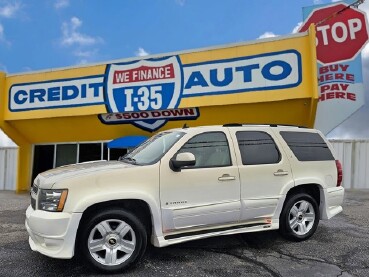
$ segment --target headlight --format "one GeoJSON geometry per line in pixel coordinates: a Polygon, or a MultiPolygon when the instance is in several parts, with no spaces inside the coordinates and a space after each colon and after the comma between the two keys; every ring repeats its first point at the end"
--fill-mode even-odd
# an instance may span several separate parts
{"type": "Polygon", "coordinates": [[[60,212],[63,210],[66,199],[67,198],[68,190],[64,189],[65,190],[49,190],[41,189],[39,193],[38,205],[38,209],[41,210],[49,211],[54,212],[60,212]]]}

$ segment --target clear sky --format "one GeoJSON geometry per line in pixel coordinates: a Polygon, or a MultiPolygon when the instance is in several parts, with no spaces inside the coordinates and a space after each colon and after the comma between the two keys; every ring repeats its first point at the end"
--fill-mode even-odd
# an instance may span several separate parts
{"type": "Polygon", "coordinates": [[[101,62],[147,54],[155,54],[253,40],[261,36],[290,34],[302,19],[302,7],[332,1],[293,0],[133,0],[0,0],[0,70],[10,73],[14,73],[89,63],[101,62]]]}
{"type": "MultiPolygon", "coordinates": [[[[307,6],[337,2],[333,0],[0,0],[0,70],[8,74],[93,63],[97,63],[143,55],[164,53],[252,40],[267,37],[290,34],[297,29],[302,20],[302,8],[307,6]]],[[[369,127],[363,128],[362,122],[368,122],[369,108],[367,103],[362,109],[333,133],[333,137],[369,137],[369,127]]],[[[363,50],[363,72],[366,88],[366,101],[369,102],[369,60],[369,45],[363,50]]],[[[369,13],[369,0],[358,7],[369,13]]]]}

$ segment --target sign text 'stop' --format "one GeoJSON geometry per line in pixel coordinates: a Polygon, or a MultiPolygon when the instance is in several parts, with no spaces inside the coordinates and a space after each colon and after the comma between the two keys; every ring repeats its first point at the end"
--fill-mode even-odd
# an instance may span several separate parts
{"type": "Polygon", "coordinates": [[[368,32],[368,25],[365,13],[357,9],[349,8],[340,13],[337,13],[346,8],[347,4],[341,3],[314,10],[301,27],[300,32],[306,31],[310,25],[319,23],[316,28],[317,60],[323,64],[329,64],[341,61],[352,60],[358,55],[367,42],[369,37],[368,32]]]}

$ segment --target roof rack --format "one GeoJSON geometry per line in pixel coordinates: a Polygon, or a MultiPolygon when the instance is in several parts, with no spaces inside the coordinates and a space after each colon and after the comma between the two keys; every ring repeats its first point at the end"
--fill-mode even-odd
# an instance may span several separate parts
{"type": "Polygon", "coordinates": [[[243,126],[243,124],[237,123],[227,123],[229,124],[224,124],[223,127],[238,127],[243,126]]]}
{"type": "Polygon", "coordinates": [[[287,124],[265,124],[259,123],[261,124],[255,123],[249,123],[245,124],[237,123],[227,123],[229,124],[224,124],[223,127],[234,127],[249,126],[260,125],[264,125],[272,127],[276,127],[280,126],[287,127],[307,128],[308,127],[303,126],[287,124]]]}
{"type": "Polygon", "coordinates": [[[285,127],[291,127],[304,128],[308,128],[305,126],[298,125],[284,124],[270,124],[270,127],[276,127],[280,126],[285,127]]]}

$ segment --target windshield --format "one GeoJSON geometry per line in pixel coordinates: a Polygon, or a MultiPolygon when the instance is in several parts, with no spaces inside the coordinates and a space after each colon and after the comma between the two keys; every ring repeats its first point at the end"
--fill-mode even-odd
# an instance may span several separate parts
{"type": "Polygon", "coordinates": [[[162,132],[150,138],[144,142],[136,148],[131,152],[127,154],[121,159],[122,161],[140,165],[152,164],[158,161],[185,133],[183,132],[173,131],[175,132],[162,132]]]}

